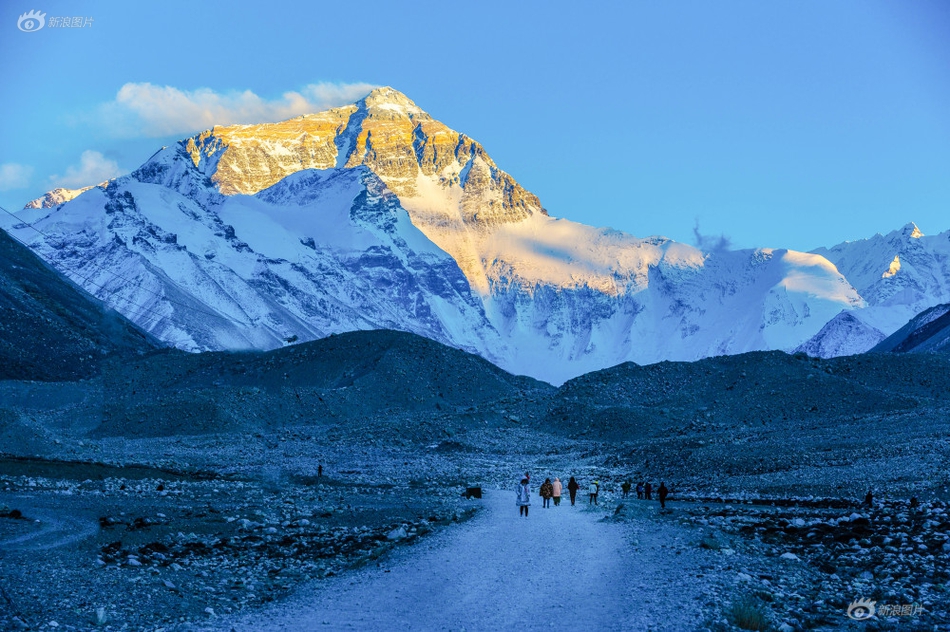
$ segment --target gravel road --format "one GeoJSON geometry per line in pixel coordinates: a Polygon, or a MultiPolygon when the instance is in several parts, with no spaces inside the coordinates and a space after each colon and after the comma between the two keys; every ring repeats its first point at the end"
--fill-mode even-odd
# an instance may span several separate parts
{"type": "Polygon", "coordinates": [[[237,630],[529,630],[688,630],[701,628],[704,583],[691,576],[691,567],[702,562],[672,552],[672,543],[681,538],[678,526],[644,516],[649,528],[635,521],[622,523],[603,519],[607,512],[587,507],[586,499],[573,508],[566,497],[560,507],[541,508],[541,499],[536,497],[528,518],[519,518],[512,491],[487,491],[482,502],[486,508],[476,518],[399,552],[375,566],[301,590],[295,597],[253,616],[233,621],[219,620],[214,629],[237,630]]]}

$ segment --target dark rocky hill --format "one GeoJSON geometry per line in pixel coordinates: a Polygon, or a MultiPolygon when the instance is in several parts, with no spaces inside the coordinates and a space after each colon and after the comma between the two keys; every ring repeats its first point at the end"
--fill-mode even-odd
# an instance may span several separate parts
{"type": "Polygon", "coordinates": [[[780,352],[756,352],[741,355],[710,358],[691,363],[666,362],[645,366],[626,364],[581,376],[563,385],[554,399],[547,415],[552,424],[581,432],[590,431],[605,432],[620,438],[685,426],[723,423],[744,425],[815,419],[832,419],[913,410],[922,402],[950,400],[950,359],[939,357],[908,358],[877,354],[830,359],[811,358],[803,354],[791,355],[780,352]]]}
{"type": "Polygon", "coordinates": [[[920,313],[900,329],[873,348],[871,352],[893,352],[897,353],[916,352],[931,352],[950,353],[950,304],[940,304],[920,313]]]}
{"type": "Polygon", "coordinates": [[[940,464],[948,450],[946,418],[950,408],[950,357],[942,354],[867,354],[825,360],[776,352],[758,352],[740,355],[711,358],[692,363],[661,363],[642,367],[626,364],[576,378],[563,386],[551,400],[544,416],[546,428],[583,441],[607,441],[619,451],[604,464],[627,468],[631,476],[657,480],[673,480],[707,490],[728,487],[786,494],[802,489],[833,495],[844,489],[890,480],[894,490],[905,481],[916,481],[916,485],[945,489],[948,482],[940,464]]]}
{"type": "Polygon", "coordinates": [[[481,358],[410,333],[386,330],[351,332],[268,352],[219,352],[194,354],[168,349],[142,357],[131,363],[115,362],[106,373],[106,420],[99,432],[107,434],[155,436],[181,433],[224,432],[231,430],[299,424],[319,426],[344,421],[384,421],[399,434],[416,435],[426,419],[445,418],[447,426],[476,422],[473,412],[506,401],[518,402],[555,391],[550,385],[525,377],[513,376],[481,358]]]}
{"type": "Polygon", "coordinates": [[[131,355],[155,348],[155,343],[130,322],[66,280],[25,247],[0,229],[0,380],[67,381],[88,378],[98,373],[104,357],[110,354],[131,355]]]}

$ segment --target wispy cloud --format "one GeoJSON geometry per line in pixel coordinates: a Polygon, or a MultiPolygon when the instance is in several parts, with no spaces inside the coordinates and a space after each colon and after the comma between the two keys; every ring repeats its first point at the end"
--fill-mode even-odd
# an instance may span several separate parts
{"type": "Polygon", "coordinates": [[[50,186],[56,188],[79,188],[98,184],[122,174],[121,170],[116,162],[108,159],[97,151],[87,150],[81,154],[79,164],[68,166],[64,175],[54,175],[49,178],[50,186]]]}
{"type": "Polygon", "coordinates": [[[16,163],[4,163],[0,165],[0,191],[5,191],[25,188],[29,185],[33,170],[32,166],[23,165],[16,163]]]}
{"type": "Polygon", "coordinates": [[[279,99],[267,100],[249,90],[222,93],[206,88],[189,91],[170,86],[159,86],[148,83],[127,83],[119,89],[114,100],[102,105],[99,110],[100,123],[106,126],[116,135],[122,137],[158,137],[196,132],[217,125],[270,122],[282,120],[354,102],[377,86],[365,83],[340,84],[332,83],[318,83],[309,85],[299,91],[285,92],[279,99]]]}
{"type": "Polygon", "coordinates": [[[727,251],[731,249],[732,245],[731,239],[724,234],[718,236],[701,234],[698,219],[695,219],[693,230],[694,236],[694,245],[705,253],[727,251]]]}

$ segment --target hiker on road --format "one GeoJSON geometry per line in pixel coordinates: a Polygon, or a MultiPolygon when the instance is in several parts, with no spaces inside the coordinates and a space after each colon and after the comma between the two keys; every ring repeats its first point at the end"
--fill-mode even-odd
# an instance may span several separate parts
{"type": "Polygon", "coordinates": [[[530,505],[530,497],[529,480],[525,477],[518,486],[516,498],[516,503],[519,508],[519,516],[528,517],[528,512],[530,505]]]}
{"type": "Polygon", "coordinates": [[[597,504],[597,498],[599,491],[599,481],[594,480],[589,487],[589,504],[597,504]]]}
{"type": "Polygon", "coordinates": [[[669,492],[664,482],[661,482],[660,486],[658,489],[658,495],[661,507],[661,509],[665,508],[665,502],[669,492]]]}
{"type": "Polygon", "coordinates": [[[651,482],[646,482],[644,488],[645,500],[652,500],[652,494],[653,488],[651,482]]]}
{"type": "Polygon", "coordinates": [[[575,479],[575,477],[571,476],[568,484],[568,488],[571,504],[573,506],[575,505],[576,495],[579,488],[579,485],[575,479]]]}
{"type": "Polygon", "coordinates": [[[552,483],[553,495],[554,506],[559,506],[561,498],[562,492],[562,484],[557,476],[552,483]]]}
{"type": "Polygon", "coordinates": [[[541,485],[539,493],[543,500],[543,508],[547,508],[550,507],[550,502],[553,495],[553,486],[549,478],[541,485]]]}
{"type": "Polygon", "coordinates": [[[644,486],[643,482],[638,482],[636,486],[636,489],[637,499],[642,500],[644,499],[644,486]]]}

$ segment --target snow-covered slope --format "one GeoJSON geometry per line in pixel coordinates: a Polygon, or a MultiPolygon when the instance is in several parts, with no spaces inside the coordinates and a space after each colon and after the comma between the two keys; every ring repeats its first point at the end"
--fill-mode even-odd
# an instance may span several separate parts
{"type": "Polygon", "coordinates": [[[26,209],[19,216],[44,233],[40,235],[25,226],[12,229],[46,259],[158,337],[181,348],[193,350],[278,347],[289,339],[312,339],[343,331],[382,328],[403,329],[492,357],[483,338],[497,338],[456,263],[413,227],[398,200],[367,167],[298,172],[254,196],[222,196],[198,170],[180,146],[161,152],[135,172],[54,209],[26,209]]]}
{"type": "MultiPolygon", "coordinates": [[[[99,373],[110,356],[130,358],[152,349],[158,344],[114,311],[106,308],[88,294],[65,280],[27,248],[0,229],[0,385],[6,380],[37,381],[69,381],[89,378],[99,373]]],[[[9,439],[8,428],[3,428],[0,435],[9,439]]]]}
{"type": "Polygon", "coordinates": [[[20,211],[24,221],[37,222],[48,238],[20,230],[38,252],[148,330],[183,349],[270,348],[289,338],[309,339],[351,329],[387,327],[406,330],[483,355],[508,370],[558,383],[585,372],[626,361],[683,360],[762,349],[792,350],[819,332],[835,315],[867,306],[845,277],[824,256],[777,249],[707,252],[660,237],[644,238],[549,217],[537,198],[496,166],[479,143],[435,120],[398,91],[381,87],[356,104],[273,124],[217,127],[160,151],[137,171],[58,206],[20,211]]]}
{"type": "Polygon", "coordinates": [[[860,319],[859,310],[841,312],[825,324],[817,334],[794,350],[797,352],[802,352],[811,356],[827,358],[859,354],[865,352],[884,340],[885,336],[882,332],[868,325],[860,319]]]}
{"type": "MultiPolygon", "coordinates": [[[[77,197],[83,193],[93,188],[93,186],[89,186],[76,189],[56,188],[46,193],[42,196],[27,203],[24,207],[28,209],[47,208],[53,208],[71,200],[77,197]]],[[[108,183],[103,183],[98,186],[104,186],[108,183]]]]}
{"type": "Polygon", "coordinates": [[[937,352],[950,353],[950,304],[941,304],[928,309],[916,316],[908,323],[872,349],[873,352],[937,352]]]}
{"type": "MultiPolygon", "coordinates": [[[[937,304],[950,302],[950,231],[932,236],[925,236],[915,224],[909,223],[902,228],[883,235],[878,234],[868,239],[847,242],[828,248],[821,248],[812,252],[830,260],[866,301],[867,307],[854,313],[843,321],[833,321],[818,335],[824,338],[833,337],[841,340],[850,335],[855,334],[841,349],[840,353],[827,346],[821,354],[825,357],[868,351],[882,340],[875,340],[878,331],[883,337],[892,334],[921,312],[937,304]]],[[[815,339],[803,345],[802,349],[810,354],[822,347],[821,340],[815,339]]]]}

